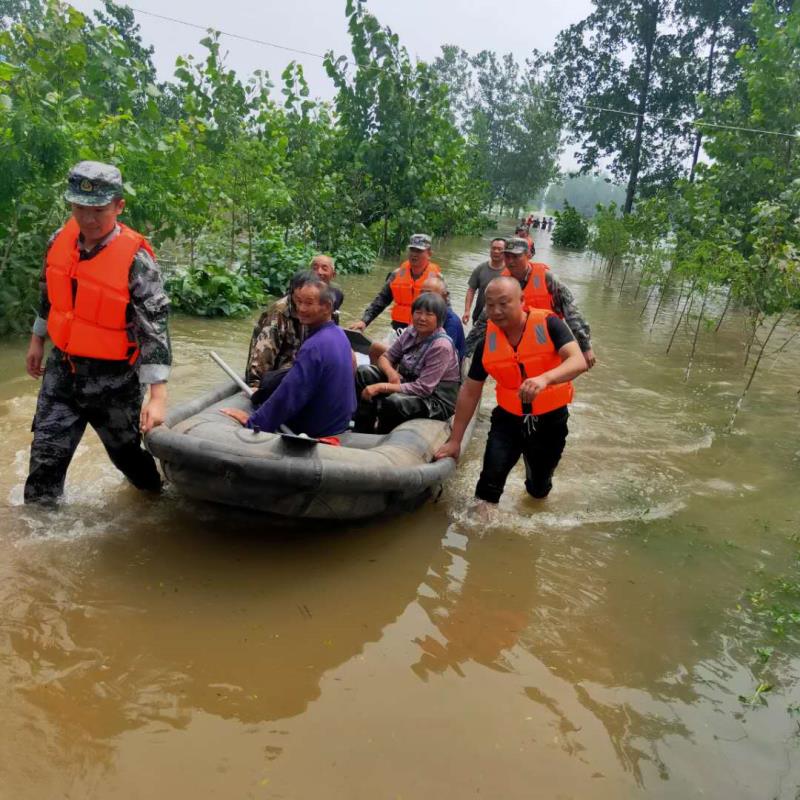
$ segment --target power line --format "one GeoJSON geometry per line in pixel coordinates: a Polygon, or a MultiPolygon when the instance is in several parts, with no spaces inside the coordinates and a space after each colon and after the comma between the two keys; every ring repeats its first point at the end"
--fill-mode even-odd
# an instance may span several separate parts
{"type": "Polygon", "coordinates": [[[205,26],[180,19],[148,11],[131,6],[129,6],[132,11],[148,16],[182,25],[207,32],[210,30],[214,30],[223,35],[231,38],[258,44],[285,51],[313,57],[324,60],[324,55],[263,40],[217,29],[211,26],[205,26]]]}
{"type": "MultiPolygon", "coordinates": [[[[148,16],[206,32],[212,30],[230,38],[257,44],[292,53],[313,57],[321,60],[325,60],[325,55],[243,35],[220,30],[215,28],[164,15],[130,6],[132,11],[148,16]]],[[[770,135],[788,138],[800,138],[800,133],[789,133],[778,131],[708,122],[699,119],[691,120],[682,120],[677,118],[659,117],[660,121],[692,126],[770,135]]],[[[632,117],[639,117],[640,113],[586,104],[575,104],[577,108],[600,111],[632,117]]],[[[646,112],[641,116],[653,116],[646,112]]]]}
{"type": "MultiPolygon", "coordinates": [[[[663,117],[659,117],[658,120],[668,122],[674,122],[679,124],[708,127],[714,128],[772,135],[790,138],[796,138],[800,137],[800,133],[791,133],[739,126],[728,125],[720,123],[712,123],[697,119],[693,120],[682,120],[677,118],[663,117]]],[[[577,108],[607,112],[633,117],[640,117],[639,113],[604,107],[585,104],[575,104],[577,108]]],[[[652,116],[645,111],[641,116],[652,116]]]]}

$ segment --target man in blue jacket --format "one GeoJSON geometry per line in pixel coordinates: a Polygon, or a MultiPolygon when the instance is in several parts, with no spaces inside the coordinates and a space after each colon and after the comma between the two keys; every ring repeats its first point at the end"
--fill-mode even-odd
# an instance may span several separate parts
{"type": "Polygon", "coordinates": [[[447,304],[447,313],[443,327],[445,331],[452,340],[460,363],[463,359],[466,351],[465,336],[462,321],[450,306],[449,293],[445,280],[440,275],[432,275],[426,279],[422,288],[422,292],[432,292],[441,296],[447,304]]]}
{"type": "Polygon", "coordinates": [[[299,322],[308,327],[308,334],[285,378],[267,401],[251,414],[239,409],[226,408],[221,411],[249,428],[269,432],[276,432],[285,424],[295,433],[304,433],[313,438],[334,436],[347,430],[356,407],[352,352],[346,334],[331,320],[335,298],[331,287],[309,272],[294,277],[292,299],[299,322]]]}

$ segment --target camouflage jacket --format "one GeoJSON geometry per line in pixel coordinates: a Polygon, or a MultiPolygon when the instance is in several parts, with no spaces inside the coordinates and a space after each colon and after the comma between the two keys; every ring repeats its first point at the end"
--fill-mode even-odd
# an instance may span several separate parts
{"type": "Polygon", "coordinates": [[[395,276],[398,270],[396,269],[389,273],[386,277],[385,283],[379,292],[363,313],[361,319],[367,326],[388,307],[391,305],[394,299],[391,287],[391,283],[395,276]]]}
{"type": "Polygon", "coordinates": [[[246,368],[246,382],[255,388],[259,386],[262,377],[267,372],[288,367],[294,362],[298,350],[307,336],[307,326],[301,324],[295,317],[290,297],[288,295],[269,305],[259,318],[254,328],[250,344],[246,368]]]}
{"type": "MultiPolygon", "coordinates": [[[[140,249],[134,257],[129,274],[129,286],[130,300],[127,311],[127,324],[130,340],[138,343],[140,355],[137,365],[140,383],[147,384],[166,382],[169,376],[171,363],[171,345],[168,328],[169,300],[164,290],[159,266],[146,250],[140,249]]],[[[44,337],[47,333],[47,323],[50,307],[46,283],[46,254],[40,278],[40,297],[38,313],[32,329],[33,334],[44,337]]],[[[119,232],[118,227],[90,252],[82,252],[81,258],[90,259],[96,255],[113,240],[119,232]]],[[[48,242],[47,252],[57,236],[58,230],[48,242]]]]}
{"type": "MultiPolygon", "coordinates": [[[[553,299],[553,311],[562,317],[576,339],[582,352],[592,349],[590,328],[574,301],[571,290],[559,281],[552,271],[548,271],[545,276],[547,288],[553,299]]],[[[473,326],[466,340],[466,351],[468,355],[472,354],[478,344],[485,336],[487,320],[487,312],[485,307],[480,316],[473,326]]],[[[527,281],[521,285],[526,286],[527,281]]]]}

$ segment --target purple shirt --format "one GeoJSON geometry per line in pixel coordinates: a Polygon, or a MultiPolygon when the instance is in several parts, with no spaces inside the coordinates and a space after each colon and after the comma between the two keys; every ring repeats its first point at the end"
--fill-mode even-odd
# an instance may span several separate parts
{"type": "Polygon", "coordinates": [[[295,361],[278,388],[249,418],[246,427],[260,429],[266,432],[276,432],[285,423],[295,434],[304,433],[311,437],[333,436],[346,430],[356,408],[355,384],[351,349],[346,334],[332,320],[310,331],[298,352],[295,361]]]}
{"type": "Polygon", "coordinates": [[[441,381],[460,381],[460,372],[458,358],[453,343],[441,327],[428,337],[420,340],[413,326],[408,326],[389,348],[385,355],[394,368],[406,374],[416,375],[415,380],[400,383],[399,392],[420,397],[429,397],[441,381]]]}

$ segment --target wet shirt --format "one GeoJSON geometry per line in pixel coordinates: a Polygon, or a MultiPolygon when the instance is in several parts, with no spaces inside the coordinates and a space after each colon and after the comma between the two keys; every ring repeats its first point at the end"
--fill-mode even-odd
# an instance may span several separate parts
{"type": "Polygon", "coordinates": [[[475,305],[472,315],[473,322],[477,321],[483,309],[485,302],[484,294],[489,282],[494,278],[498,277],[502,274],[504,267],[504,262],[496,269],[492,268],[491,263],[487,260],[476,267],[473,271],[468,280],[468,287],[472,289],[476,292],[475,305]]]}
{"type": "Polygon", "coordinates": [[[336,435],[346,430],[356,408],[356,400],[351,348],[344,332],[332,321],[308,330],[308,336],[297,352],[294,362],[283,381],[266,402],[251,415],[247,423],[248,428],[258,428],[267,432],[277,432],[280,426],[285,424],[295,433],[305,433],[312,437],[336,435]]]}
{"type": "MultiPolygon", "coordinates": [[[[548,333],[554,345],[556,351],[560,350],[564,345],[576,340],[573,334],[564,321],[554,315],[546,319],[548,333]]],[[[483,365],[483,351],[486,336],[476,347],[468,373],[468,377],[473,380],[483,382],[487,379],[488,374],[483,365]]]]}
{"type": "MultiPolygon", "coordinates": [[[[147,384],[166,382],[169,376],[171,363],[171,345],[168,328],[169,301],[164,289],[160,269],[154,258],[143,247],[135,254],[129,273],[129,288],[130,300],[127,311],[127,327],[130,340],[136,342],[141,353],[137,364],[140,383],[147,384]]],[[[40,279],[40,297],[38,313],[31,332],[44,338],[47,333],[47,320],[50,308],[46,282],[46,256],[40,279]]],[[[119,235],[120,230],[118,226],[91,251],[84,250],[79,240],[80,260],[91,260],[119,235]]],[[[59,231],[51,237],[47,248],[48,252],[59,231]]]]}
{"type": "MultiPolygon", "coordinates": [[[[553,299],[553,312],[561,316],[573,334],[582,352],[592,349],[590,327],[575,303],[572,292],[549,270],[545,275],[546,285],[549,292],[553,299]]],[[[467,355],[475,351],[476,347],[485,337],[487,318],[486,308],[484,309],[467,337],[466,344],[467,355]]],[[[527,284],[527,278],[521,285],[523,290],[527,284]]]]}
{"type": "Polygon", "coordinates": [[[385,355],[394,368],[404,376],[409,376],[409,380],[400,384],[400,393],[421,397],[429,397],[435,390],[441,381],[457,382],[461,379],[457,353],[452,341],[443,328],[439,328],[430,336],[423,339],[419,338],[413,326],[408,326],[392,344],[385,355]]]}

